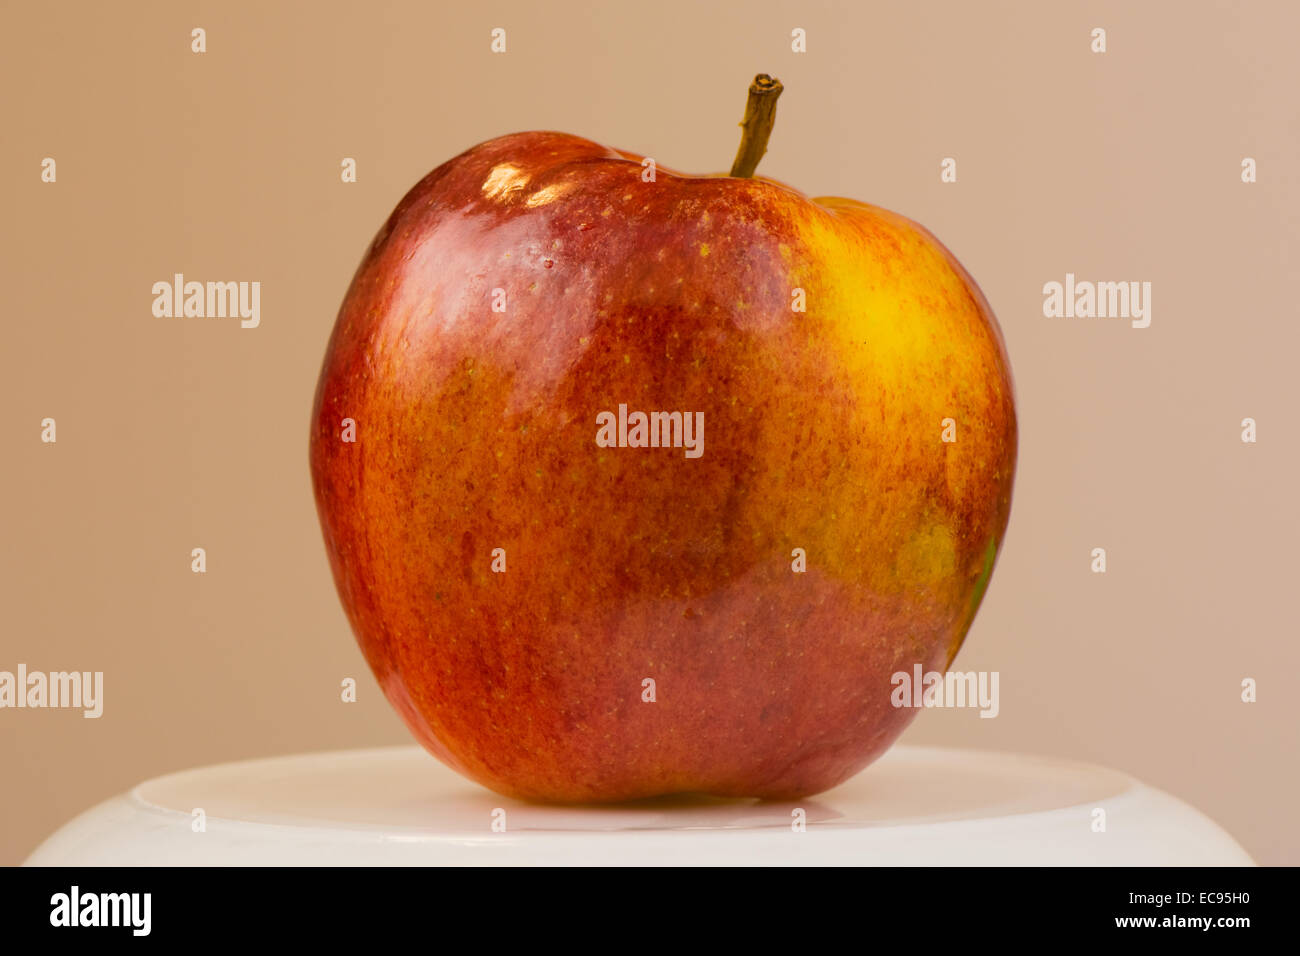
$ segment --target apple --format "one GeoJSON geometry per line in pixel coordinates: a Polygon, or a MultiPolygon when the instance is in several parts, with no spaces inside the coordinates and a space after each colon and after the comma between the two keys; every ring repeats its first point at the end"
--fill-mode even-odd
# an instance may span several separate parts
{"type": "Polygon", "coordinates": [[[332,575],[360,646],[384,692],[422,745],[455,769],[506,796],[551,802],[615,801],[681,792],[783,800],[834,787],[883,753],[917,711],[899,704],[896,675],[945,670],[961,645],[983,596],[1008,523],[1017,441],[1011,372],[997,321],[973,279],[934,236],[905,217],[852,199],[814,198],[751,172],[766,143],[779,84],[761,76],[751,89],[742,146],[731,175],[689,176],[569,134],[533,131],[488,140],[436,168],[403,198],[366,251],[336,318],[315,397],[309,457],[332,575]]]}

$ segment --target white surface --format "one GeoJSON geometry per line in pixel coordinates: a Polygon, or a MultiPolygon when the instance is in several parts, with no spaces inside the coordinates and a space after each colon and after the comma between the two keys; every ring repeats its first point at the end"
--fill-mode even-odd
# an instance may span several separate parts
{"type": "Polygon", "coordinates": [[[82,814],[44,841],[26,865],[395,865],[662,864],[1251,865],[1250,857],[1220,827],[1184,803],[1113,770],[1041,757],[899,746],[844,785],[814,797],[787,803],[670,799],[613,807],[548,807],[510,801],[461,777],[415,746],[273,758],[202,768],[153,779],[82,814]],[[791,810],[799,806],[806,812],[806,832],[793,831],[791,810]],[[1092,832],[1093,808],[1106,811],[1106,832],[1092,832]],[[506,832],[491,831],[495,808],[505,809],[506,832]],[[206,813],[206,832],[193,832],[192,810],[206,813]]]}

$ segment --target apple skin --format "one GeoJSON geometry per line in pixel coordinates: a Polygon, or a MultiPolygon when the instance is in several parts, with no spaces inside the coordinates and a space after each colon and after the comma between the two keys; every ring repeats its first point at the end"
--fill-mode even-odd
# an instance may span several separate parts
{"type": "Polygon", "coordinates": [[[811,199],[770,179],[684,176],[661,167],[645,182],[640,157],[562,133],[529,132],[488,140],[435,169],[405,196],[367,250],[338,314],[315,397],[310,453],[315,495],[336,585],[359,643],[383,690],[422,745],[453,768],[508,797],[557,802],[615,801],[680,792],[779,799],[806,796],[837,785],[885,751],[917,711],[892,705],[893,673],[946,669],[964,639],[984,592],[1008,522],[1017,442],[1012,380],[999,327],[976,283],[934,236],[902,216],[848,199],[811,199]],[[704,412],[704,455],[690,460],[680,448],[607,448],[596,445],[598,412],[628,410],[704,412]],[[492,571],[494,548],[506,549],[506,572],[492,571]],[[506,311],[492,311],[493,289],[505,290],[506,311]],[[792,310],[794,288],[805,290],[806,312],[792,310]],[[806,551],[806,572],[793,571],[794,548],[806,551]],[[346,418],[355,420],[355,442],[341,439],[346,418]],[[956,441],[942,441],[944,419],[953,419],[956,441]],[[643,701],[644,680],[654,679],[655,702],[643,701]]]}

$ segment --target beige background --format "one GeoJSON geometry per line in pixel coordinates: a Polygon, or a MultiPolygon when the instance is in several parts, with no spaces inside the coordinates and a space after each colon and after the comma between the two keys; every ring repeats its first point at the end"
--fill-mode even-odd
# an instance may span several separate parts
{"type": "Polygon", "coordinates": [[[428,170],[480,140],[529,127],[568,130],[696,172],[725,170],[734,154],[746,83],[760,69],[787,85],[764,173],[815,195],[840,194],[891,207],[931,227],[976,276],[1001,320],[1016,377],[1022,438],[1016,498],[1004,554],[958,666],[1001,672],[1001,716],[981,721],[974,711],[928,711],[911,726],[906,741],[1050,753],[1109,764],[1171,791],[1219,820],[1263,863],[1300,863],[1296,676],[1297,402],[1298,125],[1295,4],[785,3],[528,3],[509,4],[6,3],[0,25],[4,334],[0,363],[2,668],[104,670],[106,715],[96,722],[69,711],[0,710],[0,863],[16,863],[68,817],[148,776],[200,764],[288,752],[405,742],[408,736],[367,672],[334,594],[312,501],[305,455],[311,395],[334,314],[364,247],[403,192],[428,170]],[[1153,324],[1043,318],[1041,286],[1070,270],[1081,278],[1152,281],[1153,324]],[[150,285],[177,272],[197,279],[262,281],[262,323],[152,318],[150,285]],[[340,704],[339,680],[358,677],[360,702],[340,704]],[[489,30],[507,28],[508,54],[489,54],[489,30]],[[360,182],[340,183],[341,157],[358,159],[360,182]],[[1108,28],[1109,53],[1089,52],[1092,27],[1108,28]],[[1259,183],[1240,183],[1241,157],[1258,159],[1259,183]],[[208,574],[190,573],[190,548],[208,549],[208,574]],[[1259,444],[1239,441],[1242,417],[1259,420],[1259,444]],[[1109,573],[1090,573],[1089,551],[1108,548],[1109,573]],[[958,159],[958,183],[939,183],[942,157],[958,159]],[[208,53],[189,52],[191,27],[207,28],[208,53]],[[38,441],[43,417],[58,419],[57,445],[38,441]],[[58,184],[39,182],[42,157],[58,160],[58,184]],[[1259,680],[1259,703],[1239,701],[1242,678],[1259,680]],[[808,30],[808,53],[789,51],[794,26],[808,30]]]}

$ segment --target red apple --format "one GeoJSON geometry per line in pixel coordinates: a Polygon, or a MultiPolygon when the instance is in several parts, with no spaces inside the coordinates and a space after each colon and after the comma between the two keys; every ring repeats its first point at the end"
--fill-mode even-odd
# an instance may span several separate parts
{"type": "MultiPolygon", "coordinates": [[[[894,673],[946,669],[962,642],[986,587],[1008,520],[1017,445],[1012,383],[1000,329],[976,283],[930,232],[893,212],[847,199],[811,199],[738,163],[736,175],[692,177],[568,134],[532,131],[487,141],[436,168],[404,197],[367,250],[336,319],[315,398],[309,460],[334,579],[362,650],[385,692],[423,746],[460,772],[508,796],[555,801],[609,801],[677,792],[779,798],[809,795],[839,783],[885,751],[916,712],[891,703],[894,673]],[[637,412],[682,412],[681,419],[655,418],[661,447],[640,447],[637,412]]],[[[748,121],[745,150],[755,162],[766,136],[748,121]]]]}

